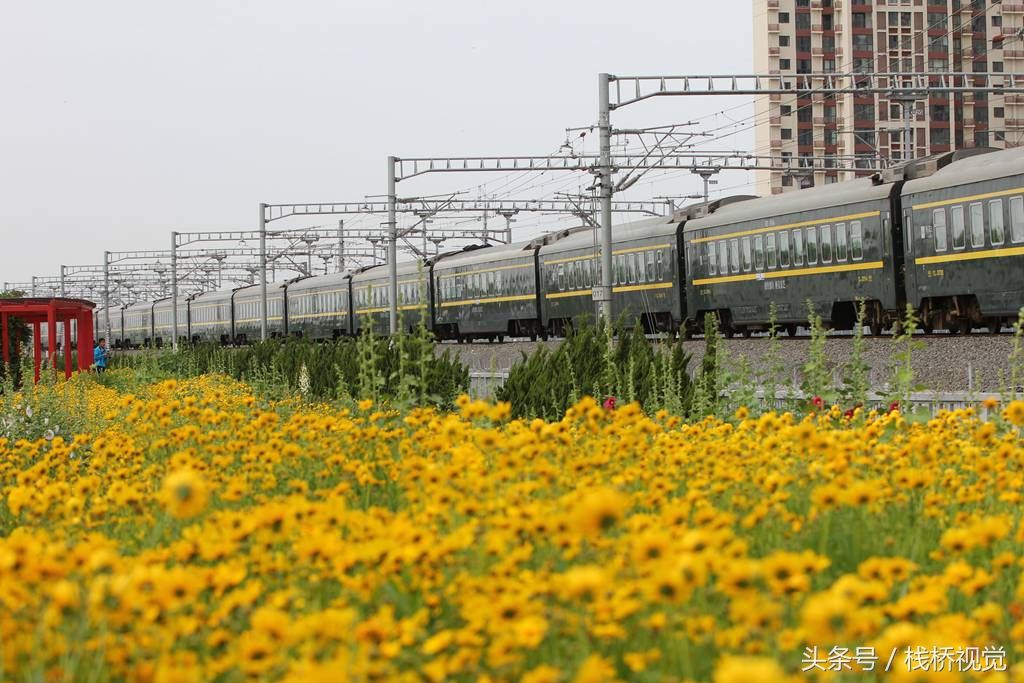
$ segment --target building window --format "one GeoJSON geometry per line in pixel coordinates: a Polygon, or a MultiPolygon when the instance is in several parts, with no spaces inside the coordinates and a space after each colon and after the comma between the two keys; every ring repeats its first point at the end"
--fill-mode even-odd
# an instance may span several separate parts
{"type": "Polygon", "coordinates": [[[852,22],[853,28],[871,28],[870,16],[868,13],[856,12],[852,14],[852,22]]]}
{"type": "Polygon", "coordinates": [[[836,71],[836,59],[823,59],[822,68],[823,72],[828,73],[832,73],[836,71]]]}
{"type": "Polygon", "coordinates": [[[807,59],[797,59],[797,74],[807,74],[811,73],[811,60],[807,59]]]}
{"type": "Polygon", "coordinates": [[[1004,65],[1002,61],[992,61],[992,72],[1004,72],[1004,65]]]}
{"type": "Polygon", "coordinates": [[[994,141],[999,142],[1005,142],[1005,131],[994,131],[993,136],[994,141]]]}
{"type": "Polygon", "coordinates": [[[792,113],[792,109],[791,105],[781,105],[780,112],[782,116],[787,116],[792,113]]]}
{"type": "Polygon", "coordinates": [[[780,47],[786,47],[790,45],[790,37],[787,35],[779,35],[778,42],[780,47]]]}
{"type": "Polygon", "coordinates": [[[976,122],[988,122],[988,107],[985,105],[974,106],[974,118],[976,122]]]}
{"type": "Polygon", "coordinates": [[[984,147],[989,145],[988,131],[977,131],[974,135],[974,147],[984,147]]]}
{"type": "MultiPolygon", "coordinates": [[[[858,73],[869,73],[873,71],[874,67],[874,62],[873,58],[862,58],[854,58],[853,63],[854,71],[858,73]]],[[[862,81],[865,85],[868,83],[867,78],[862,81]]]]}
{"type": "Polygon", "coordinates": [[[935,128],[931,130],[931,143],[934,145],[948,145],[950,140],[949,129],[947,128],[935,128]]]}
{"type": "Polygon", "coordinates": [[[827,129],[825,133],[825,143],[830,146],[838,144],[838,131],[833,128],[831,129],[827,129]]]}
{"type": "Polygon", "coordinates": [[[872,51],[872,44],[871,35],[867,34],[857,34],[853,36],[853,49],[859,51],[872,51]]]}
{"type": "Polygon", "coordinates": [[[796,49],[799,52],[811,52],[811,41],[810,36],[797,36],[796,49]]]}
{"type": "Polygon", "coordinates": [[[835,37],[831,35],[828,36],[823,36],[822,41],[822,47],[825,52],[835,52],[835,37]]]}
{"type": "Polygon", "coordinates": [[[811,18],[809,13],[798,13],[796,16],[796,20],[795,25],[797,29],[809,29],[811,25],[811,18]]]}
{"type": "Polygon", "coordinates": [[[855,144],[861,144],[873,147],[876,145],[875,131],[872,129],[862,129],[854,131],[855,140],[855,144]]]}
{"type": "Polygon", "coordinates": [[[854,104],[854,119],[858,120],[875,121],[875,109],[873,104],[854,104]]]}
{"type": "Polygon", "coordinates": [[[934,121],[949,121],[949,109],[948,105],[930,105],[930,118],[934,121]]]}
{"type": "Polygon", "coordinates": [[[779,12],[779,24],[785,24],[790,22],[790,16],[788,12],[779,12]]]}
{"type": "Polygon", "coordinates": [[[835,105],[828,105],[824,107],[824,118],[826,122],[835,122],[837,118],[837,109],[835,105]]]}
{"type": "Polygon", "coordinates": [[[1004,107],[993,107],[993,118],[1004,118],[1004,107]]]}
{"type": "Polygon", "coordinates": [[[791,69],[791,63],[789,59],[784,58],[780,59],[779,66],[781,70],[785,71],[791,69]]]}
{"type": "Polygon", "coordinates": [[[929,42],[928,49],[933,52],[940,52],[947,53],[949,48],[947,35],[933,37],[929,42]]]}
{"type": "Polygon", "coordinates": [[[792,140],[792,129],[788,128],[783,128],[781,131],[781,139],[786,140],[792,140]]]}
{"type": "Polygon", "coordinates": [[[798,132],[798,145],[808,146],[813,144],[813,129],[805,129],[798,132]]]}
{"type": "Polygon", "coordinates": [[[790,187],[793,185],[793,181],[792,176],[788,175],[783,175],[782,180],[782,186],[786,187],[790,187]]]}
{"type": "Polygon", "coordinates": [[[943,72],[948,70],[948,61],[944,58],[929,58],[928,63],[929,72],[943,72]]]}
{"type": "Polygon", "coordinates": [[[797,113],[798,122],[809,123],[812,121],[812,111],[811,107],[805,106],[799,109],[797,113]]]}

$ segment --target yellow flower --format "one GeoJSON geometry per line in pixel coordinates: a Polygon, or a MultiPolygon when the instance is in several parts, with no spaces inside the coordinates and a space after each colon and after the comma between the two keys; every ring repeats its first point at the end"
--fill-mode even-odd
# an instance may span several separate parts
{"type": "Polygon", "coordinates": [[[786,678],[784,670],[774,659],[756,656],[724,656],[715,667],[713,678],[714,683],[779,683],[786,678]]]}
{"type": "Polygon", "coordinates": [[[373,407],[374,403],[373,399],[363,399],[358,401],[357,405],[360,410],[364,412],[369,411],[373,407]]]}
{"type": "Polygon", "coordinates": [[[609,530],[620,520],[627,509],[629,504],[627,497],[618,491],[609,487],[596,487],[584,492],[574,511],[574,518],[576,529],[585,536],[593,537],[609,530]]]}
{"type": "Polygon", "coordinates": [[[1007,421],[1016,426],[1024,426],[1024,400],[1014,400],[1004,409],[1003,416],[1007,421]]]}
{"type": "Polygon", "coordinates": [[[573,683],[612,683],[618,680],[616,674],[614,666],[606,659],[596,654],[592,654],[582,664],[573,680],[573,683]]]}
{"type": "Polygon", "coordinates": [[[208,501],[208,487],[205,479],[198,473],[190,469],[180,469],[166,476],[163,482],[162,491],[165,507],[168,513],[179,520],[194,517],[204,510],[208,501]]]}

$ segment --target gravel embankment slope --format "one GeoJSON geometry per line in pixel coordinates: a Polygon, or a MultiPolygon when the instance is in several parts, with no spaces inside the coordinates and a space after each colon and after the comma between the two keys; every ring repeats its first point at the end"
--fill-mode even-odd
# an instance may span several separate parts
{"type": "MultiPolygon", "coordinates": [[[[1013,338],[1008,334],[998,336],[975,334],[967,337],[921,337],[922,346],[914,351],[913,361],[915,383],[926,389],[939,391],[996,390],[1001,389],[1000,375],[1006,375],[1013,338]],[[969,370],[973,377],[973,386],[969,386],[969,370]]],[[[438,345],[438,353],[448,350],[457,355],[473,370],[507,370],[525,353],[529,354],[542,344],[554,348],[559,342],[532,342],[524,341],[499,344],[480,343],[461,345],[446,343],[438,345]]],[[[871,386],[883,387],[892,376],[891,367],[895,347],[890,337],[874,338],[865,338],[865,359],[871,367],[871,386]]],[[[747,357],[755,371],[762,367],[764,355],[768,348],[768,339],[758,338],[725,340],[730,355],[747,357]]],[[[782,363],[794,373],[795,381],[799,383],[799,369],[807,360],[809,339],[782,339],[782,363]]],[[[851,345],[850,337],[829,337],[826,344],[826,355],[833,366],[840,367],[849,356],[851,345]]],[[[698,339],[685,342],[687,350],[692,354],[691,369],[698,367],[703,355],[705,341],[698,339]]]]}

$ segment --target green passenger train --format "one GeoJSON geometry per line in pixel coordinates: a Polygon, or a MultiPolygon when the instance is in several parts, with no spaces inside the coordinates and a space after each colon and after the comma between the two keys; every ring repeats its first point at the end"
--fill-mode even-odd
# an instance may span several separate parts
{"type": "MultiPolygon", "coordinates": [[[[639,320],[649,332],[693,333],[702,329],[705,315],[714,314],[727,334],[748,334],[767,329],[772,318],[791,333],[808,320],[808,301],[829,327],[848,330],[855,324],[859,302],[865,302],[867,326],[876,334],[900,320],[908,302],[918,311],[924,330],[944,329],[958,334],[985,327],[996,332],[1016,317],[1024,302],[1024,148],[1001,150],[973,149],[931,157],[865,178],[763,198],[738,196],[689,207],[670,217],[650,219],[614,227],[612,297],[616,320],[629,326],[639,320]]],[[[593,229],[581,227],[551,233],[527,242],[497,246],[475,246],[398,266],[398,310],[407,329],[423,320],[440,340],[558,337],[596,315],[593,289],[599,282],[599,252],[593,229]]],[[[268,285],[270,336],[330,339],[359,333],[367,325],[380,334],[388,331],[389,291],[386,266],[373,266],[349,273],[311,277],[268,285]]],[[[179,304],[179,335],[182,342],[244,343],[260,336],[259,286],[248,286],[237,290],[199,294],[179,304]]],[[[117,346],[162,345],[170,341],[170,301],[131,305],[111,318],[122,326],[112,334],[117,346]]]]}

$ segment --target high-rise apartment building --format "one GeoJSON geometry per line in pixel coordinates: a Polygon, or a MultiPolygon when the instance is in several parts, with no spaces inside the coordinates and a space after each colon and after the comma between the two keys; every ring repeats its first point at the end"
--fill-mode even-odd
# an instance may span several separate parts
{"type": "MultiPolygon", "coordinates": [[[[948,71],[971,73],[1024,73],[1024,1],[974,0],[753,0],[755,72],[784,75],[836,72],[914,73],[948,71]]],[[[794,159],[792,172],[763,172],[758,179],[758,194],[774,193],[846,179],[854,174],[826,169],[814,171],[801,169],[800,157],[878,157],[895,161],[975,146],[1006,147],[1024,145],[1024,96],[981,92],[931,93],[913,103],[900,102],[882,94],[828,96],[814,92],[764,96],[755,99],[757,153],[794,159]],[[912,143],[908,146],[903,105],[910,119],[912,143]]]]}

